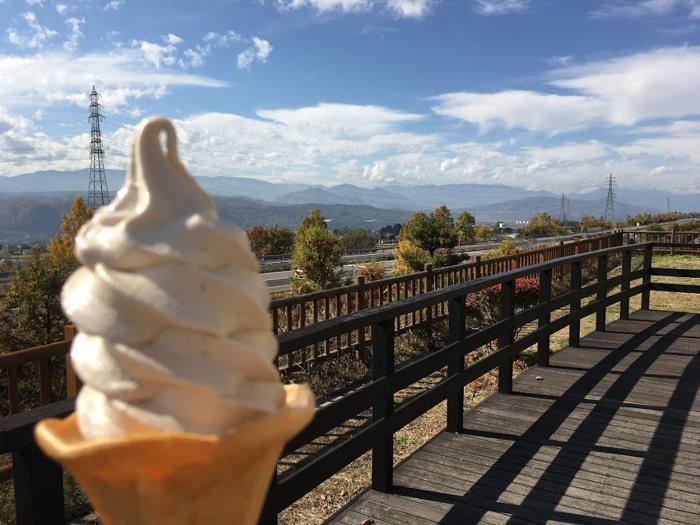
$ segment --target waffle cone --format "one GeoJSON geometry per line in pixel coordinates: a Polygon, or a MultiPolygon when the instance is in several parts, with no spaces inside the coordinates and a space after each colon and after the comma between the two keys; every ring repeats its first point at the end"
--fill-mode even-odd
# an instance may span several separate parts
{"type": "Polygon", "coordinates": [[[44,452],[71,472],[93,504],[103,523],[111,525],[177,524],[232,524],[251,525],[256,524],[283,446],[312,419],[314,408],[313,396],[305,386],[286,385],[286,405],[276,413],[256,419],[223,436],[208,436],[184,433],[149,432],[126,437],[91,439],[84,438],[78,428],[75,413],[63,420],[51,419],[40,422],[35,429],[36,440],[44,452]]]}

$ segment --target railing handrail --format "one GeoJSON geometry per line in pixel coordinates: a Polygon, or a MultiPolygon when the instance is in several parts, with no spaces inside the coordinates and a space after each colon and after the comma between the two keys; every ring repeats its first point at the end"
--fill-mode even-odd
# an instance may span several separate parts
{"type": "Polygon", "coordinates": [[[0,370],[4,369],[11,366],[18,366],[41,359],[65,355],[70,347],[72,341],[63,340],[47,344],[35,346],[0,355],[0,370]]]}
{"type": "Polygon", "coordinates": [[[564,257],[464,282],[421,294],[417,296],[362,310],[345,316],[318,322],[296,330],[278,335],[280,351],[278,355],[284,355],[288,352],[314,343],[316,339],[322,339],[332,332],[341,331],[346,332],[364,327],[376,322],[385,321],[418,309],[440,303],[461,295],[473,293],[488,287],[531,275],[547,270],[596,257],[626,250],[638,251],[655,243],[648,242],[624,246],[618,246],[571,256],[564,257]]]}

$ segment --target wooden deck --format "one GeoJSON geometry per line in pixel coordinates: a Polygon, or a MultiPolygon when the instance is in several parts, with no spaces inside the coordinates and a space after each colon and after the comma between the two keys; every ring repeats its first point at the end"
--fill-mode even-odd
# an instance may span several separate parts
{"type": "Polygon", "coordinates": [[[329,521],[334,524],[394,525],[489,523],[574,523],[578,524],[647,523],[700,524],[700,315],[640,310],[631,316],[631,320],[611,322],[604,332],[596,332],[582,339],[581,346],[552,354],[550,368],[530,368],[515,381],[512,395],[495,394],[466,413],[462,433],[441,433],[395,469],[395,486],[391,495],[368,490],[329,521]]]}

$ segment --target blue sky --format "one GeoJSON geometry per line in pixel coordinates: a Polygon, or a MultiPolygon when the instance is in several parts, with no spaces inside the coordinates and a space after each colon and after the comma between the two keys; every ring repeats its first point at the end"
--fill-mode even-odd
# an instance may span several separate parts
{"type": "Polygon", "coordinates": [[[89,148],[87,97],[93,82],[102,95],[107,167],[124,168],[133,125],[146,115],[159,114],[174,119],[179,130],[182,154],[194,174],[327,184],[503,183],[570,193],[599,187],[611,171],[623,186],[700,192],[700,0],[254,0],[153,2],[129,0],[0,0],[0,176],[40,170],[86,168],[89,148]]]}

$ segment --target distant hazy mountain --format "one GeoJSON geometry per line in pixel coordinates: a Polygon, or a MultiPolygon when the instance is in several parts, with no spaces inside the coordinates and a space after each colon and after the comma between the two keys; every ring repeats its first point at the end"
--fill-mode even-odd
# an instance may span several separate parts
{"type": "Polygon", "coordinates": [[[295,229],[313,207],[319,208],[328,221],[329,229],[336,229],[346,226],[354,228],[378,229],[385,225],[404,222],[413,215],[413,211],[396,209],[384,209],[363,205],[311,203],[288,205],[269,203],[237,197],[215,197],[216,204],[223,219],[247,228],[255,224],[264,224],[268,225],[277,224],[295,229]]]}
{"type": "MultiPolygon", "coordinates": [[[[633,203],[638,206],[653,208],[664,211],[667,210],[667,198],[670,198],[670,207],[672,211],[679,211],[683,212],[696,211],[700,209],[700,194],[696,193],[678,194],[656,189],[644,190],[637,190],[621,188],[616,188],[616,199],[622,202],[633,203]]],[[[607,193],[607,188],[603,188],[590,192],[572,195],[572,197],[581,200],[596,200],[604,203],[607,193]]]]}
{"type": "MultiPolygon", "coordinates": [[[[556,197],[532,197],[524,199],[517,199],[484,206],[470,208],[477,221],[485,222],[526,220],[538,212],[546,212],[556,218],[560,218],[561,210],[561,199],[556,197]]],[[[583,200],[567,199],[567,218],[577,220],[586,215],[597,217],[604,216],[604,200],[583,200]]],[[[658,213],[659,209],[649,207],[633,205],[622,202],[616,202],[615,209],[615,216],[617,220],[623,220],[626,216],[644,212],[658,213]]]]}
{"type": "MultiPolygon", "coordinates": [[[[443,204],[455,210],[521,198],[554,195],[545,191],[533,191],[502,185],[459,184],[406,186],[392,185],[386,187],[366,188],[345,184],[328,187],[316,185],[285,183],[272,183],[255,179],[236,177],[197,177],[198,182],[212,195],[223,196],[236,196],[283,204],[333,204],[366,205],[380,208],[393,209],[431,210],[443,204]]],[[[40,193],[62,191],[86,194],[89,169],[73,171],[44,171],[9,177],[0,177],[0,193],[40,193]]],[[[124,172],[120,170],[105,170],[110,191],[116,191],[123,186],[124,172]]]]}
{"type": "Polygon", "coordinates": [[[532,191],[521,188],[503,185],[467,184],[454,184],[440,185],[428,184],[430,185],[406,186],[389,186],[385,189],[401,194],[407,201],[419,202],[421,208],[433,209],[443,204],[447,205],[452,210],[471,209],[475,207],[511,200],[535,197],[555,197],[552,193],[545,191],[532,191]]]}
{"type": "MultiPolygon", "coordinates": [[[[237,197],[214,197],[222,220],[233,222],[244,228],[248,228],[255,224],[278,224],[295,229],[312,207],[319,207],[329,222],[329,227],[333,229],[346,226],[356,228],[377,229],[385,225],[403,222],[409,218],[413,212],[406,210],[385,210],[364,205],[327,204],[321,203],[309,204],[284,205],[237,197]]],[[[61,214],[67,213],[75,193],[68,192],[51,194],[11,193],[0,194],[0,242],[44,242],[60,232],[61,214]]]]}
{"type": "MultiPolygon", "coordinates": [[[[89,173],[89,168],[75,171],[57,171],[53,170],[36,172],[10,177],[0,176],[0,192],[7,193],[79,192],[87,192],[89,173]]],[[[110,192],[115,192],[122,187],[124,179],[124,171],[108,169],[105,172],[110,192]]]]}

